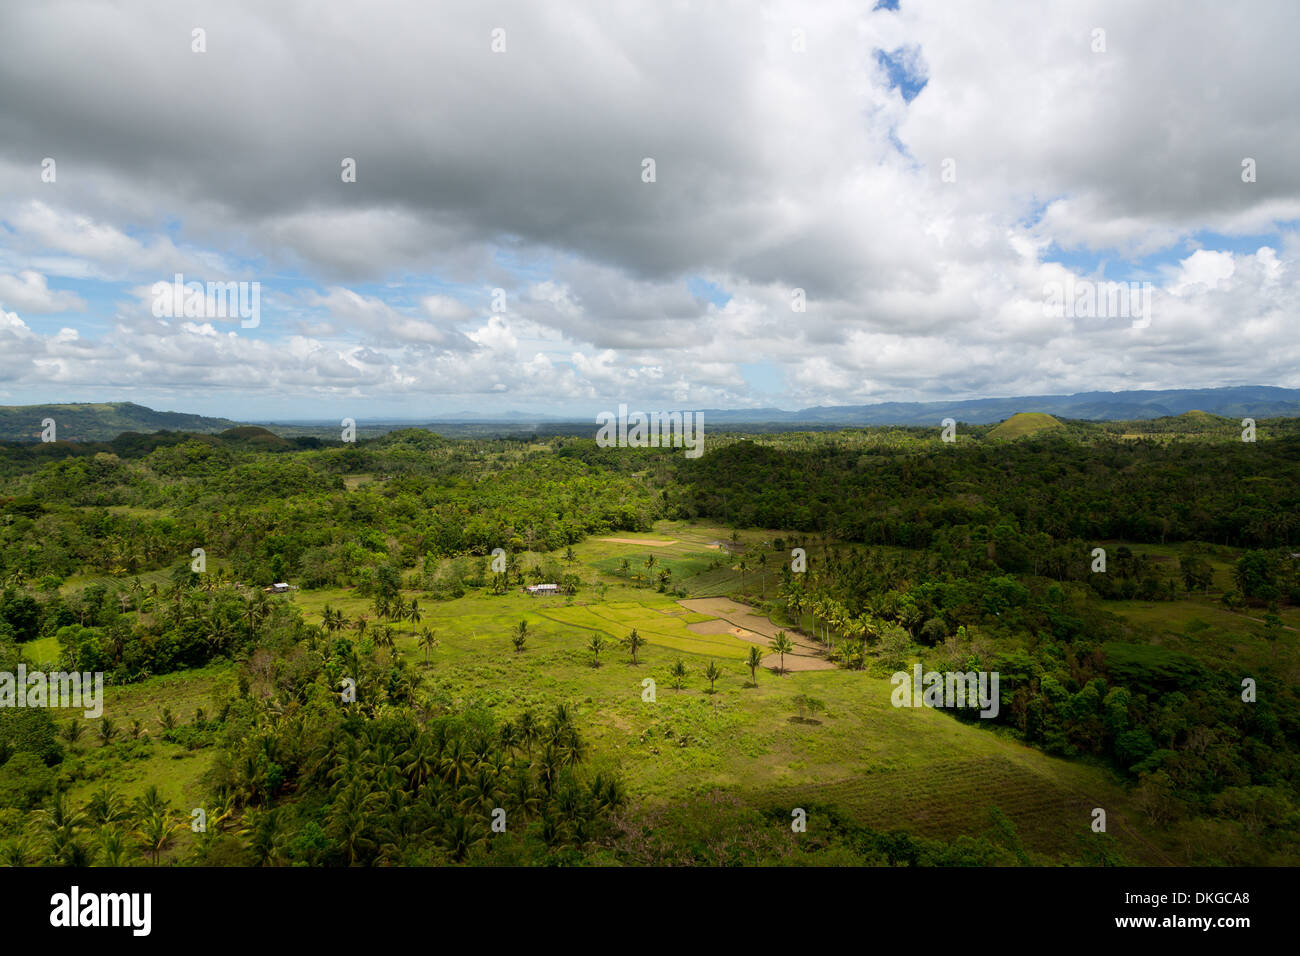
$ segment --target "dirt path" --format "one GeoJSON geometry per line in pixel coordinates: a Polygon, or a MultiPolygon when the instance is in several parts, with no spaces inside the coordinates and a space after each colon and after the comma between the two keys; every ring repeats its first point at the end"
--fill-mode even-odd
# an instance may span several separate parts
{"type": "MultiPolygon", "coordinates": [[[[784,630],[795,646],[795,651],[785,654],[784,665],[786,671],[792,672],[836,669],[836,665],[825,659],[821,648],[806,637],[793,630],[777,627],[767,618],[755,613],[752,608],[726,598],[679,599],[678,603],[689,610],[714,616],[717,620],[687,625],[688,629],[701,634],[727,633],[744,640],[769,648],[778,631],[784,630]]],[[[762,665],[774,671],[781,665],[781,657],[777,654],[767,654],[762,665]]]]}

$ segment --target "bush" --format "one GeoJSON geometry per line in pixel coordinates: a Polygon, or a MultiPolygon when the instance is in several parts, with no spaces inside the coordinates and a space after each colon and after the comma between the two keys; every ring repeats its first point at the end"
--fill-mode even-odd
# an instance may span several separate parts
{"type": "Polygon", "coordinates": [[[61,761],[63,755],[55,722],[48,709],[33,707],[0,709],[0,751],[31,754],[48,767],[61,761]]]}
{"type": "Polygon", "coordinates": [[[54,792],[56,781],[56,772],[43,763],[35,754],[28,752],[18,752],[0,767],[0,807],[10,807],[22,810],[29,810],[37,807],[54,792]]]}

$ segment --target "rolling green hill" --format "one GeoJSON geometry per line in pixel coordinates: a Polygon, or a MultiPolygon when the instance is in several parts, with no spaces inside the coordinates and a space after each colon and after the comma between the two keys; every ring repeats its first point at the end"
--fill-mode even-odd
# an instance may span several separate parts
{"type": "Polygon", "coordinates": [[[108,441],[125,432],[149,433],[163,430],[216,433],[235,427],[239,423],[223,418],[212,418],[194,414],[158,411],[130,402],[82,403],[12,406],[0,406],[0,440],[23,441],[40,441],[43,419],[52,418],[56,426],[56,438],[61,441],[108,441]]]}
{"type": "Polygon", "coordinates": [[[987,437],[999,439],[1014,439],[1046,430],[1065,428],[1063,424],[1050,414],[1042,413],[1017,413],[1004,421],[990,431],[987,437]]]}

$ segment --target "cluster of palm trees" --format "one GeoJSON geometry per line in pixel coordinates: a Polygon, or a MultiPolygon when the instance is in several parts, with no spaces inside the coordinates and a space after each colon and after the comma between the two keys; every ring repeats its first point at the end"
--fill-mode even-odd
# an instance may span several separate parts
{"type": "Polygon", "coordinates": [[[391,595],[380,594],[375,597],[372,604],[372,608],[378,617],[383,620],[396,622],[399,626],[404,622],[418,625],[423,619],[417,599],[413,597],[408,601],[399,594],[391,595]]]}
{"type": "MultiPolygon", "coordinates": [[[[0,863],[11,866],[52,865],[76,867],[102,866],[127,866],[143,862],[158,865],[186,826],[186,821],[152,785],[137,800],[129,801],[107,782],[99,788],[85,805],[78,808],[65,791],[56,793],[45,808],[34,813],[23,830],[0,841],[0,863]]],[[[230,815],[229,808],[218,808],[206,821],[208,825],[224,826],[230,815]]]]}
{"type": "Polygon", "coordinates": [[[336,725],[327,733],[302,736],[302,727],[281,719],[274,730],[285,738],[268,748],[289,766],[299,768],[292,792],[303,803],[276,801],[235,781],[231,792],[236,803],[248,805],[245,830],[252,861],[260,866],[303,862],[320,865],[391,865],[464,860],[473,853],[490,853],[502,831],[493,829],[494,818],[503,810],[504,832],[533,845],[539,855],[564,846],[581,847],[599,835],[604,819],[627,800],[620,780],[600,773],[587,778],[578,771],[588,752],[569,706],[561,703],[545,718],[528,711],[492,729],[448,715],[421,725],[418,721],[386,719],[336,725]],[[310,825],[325,841],[294,840],[310,825]],[[304,747],[306,738],[320,741],[304,747]]]}
{"type": "Polygon", "coordinates": [[[889,602],[894,606],[869,607],[856,614],[842,602],[820,590],[809,590],[800,582],[793,580],[781,587],[781,594],[792,618],[799,623],[805,613],[811,615],[812,637],[826,646],[830,659],[839,661],[851,669],[863,669],[867,664],[869,647],[877,644],[895,628],[900,628],[913,637],[922,623],[924,615],[915,603],[906,600],[889,602]]]}
{"type": "MultiPolygon", "coordinates": [[[[780,674],[784,674],[784,654],[793,652],[794,644],[784,631],[779,631],[771,646],[771,652],[781,654],[780,674]]],[[[757,670],[762,664],[765,654],[757,645],[750,647],[745,664],[750,669],[752,686],[757,687],[757,670]]],[[[716,681],[725,676],[725,672],[715,660],[710,660],[703,672],[703,676],[709,683],[709,693],[714,693],[716,681]]],[[[677,658],[669,670],[676,689],[680,691],[688,671],[681,658],[677,658]]]]}
{"type": "MultiPolygon", "coordinates": [[[[780,654],[780,673],[785,674],[784,655],[795,651],[795,645],[785,631],[781,629],[773,640],[770,652],[780,654]]],[[[638,652],[648,641],[633,627],[621,642],[629,651],[633,665],[638,664],[638,652]]],[[[752,685],[757,686],[756,672],[766,655],[758,646],[751,646],[745,664],[750,668],[752,685]]],[[[599,654],[606,644],[602,635],[594,635],[587,646],[593,655],[593,666],[599,667],[599,654]]],[[[709,680],[711,693],[717,680],[724,676],[716,662],[710,661],[704,672],[705,678],[709,680]]],[[[675,661],[670,672],[679,691],[686,672],[684,664],[680,658],[675,661]]]]}
{"type": "MultiPolygon", "coordinates": [[[[397,622],[399,626],[403,622],[418,625],[424,620],[417,598],[411,598],[409,602],[399,595],[390,597],[381,595],[375,598],[372,607],[381,620],[397,622]]],[[[369,631],[369,620],[365,614],[359,614],[351,623],[342,610],[337,610],[327,603],[322,610],[322,626],[326,632],[332,635],[349,628],[355,631],[360,639],[369,631]]],[[[423,627],[416,638],[417,647],[424,651],[424,666],[430,666],[429,653],[441,645],[436,631],[423,627]]],[[[396,652],[396,639],[398,635],[392,627],[378,627],[371,632],[374,645],[392,652],[396,652]]]]}
{"type": "MultiPolygon", "coordinates": [[[[662,568],[656,577],[654,570],[658,563],[657,555],[651,554],[646,557],[642,566],[645,570],[645,578],[647,585],[653,584],[657,579],[660,592],[666,591],[672,583],[672,572],[670,568],[662,568]]],[[[631,559],[626,557],[620,560],[618,573],[622,576],[630,578],[635,582],[640,582],[642,572],[633,570],[631,559]]]]}
{"type": "Polygon", "coordinates": [[[744,591],[744,578],[746,573],[756,567],[760,574],[760,598],[765,597],[766,579],[766,573],[768,561],[767,552],[760,551],[754,558],[742,556],[734,567],[740,572],[740,590],[744,591]]]}

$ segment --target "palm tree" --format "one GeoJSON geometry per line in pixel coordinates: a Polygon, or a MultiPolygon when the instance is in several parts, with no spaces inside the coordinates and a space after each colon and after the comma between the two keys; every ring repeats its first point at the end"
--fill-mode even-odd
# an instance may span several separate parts
{"type": "Polygon", "coordinates": [[[425,656],[425,667],[429,667],[429,654],[431,650],[437,647],[440,643],[436,637],[436,632],[424,627],[418,640],[418,646],[424,650],[425,656]]]}
{"type": "Polygon", "coordinates": [[[412,598],[405,611],[405,618],[410,624],[417,625],[422,622],[422,616],[416,599],[412,598]]]}
{"type": "Polygon", "coordinates": [[[776,652],[780,655],[780,669],[782,674],[785,674],[784,663],[784,653],[793,652],[794,646],[784,630],[778,631],[778,633],[772,643],[772,650],[776,652]]]}
{"type": "Polygon", "coordinates": [[[406,618],[407,610],[407,604],[400,594],[393,598],[390,604],[388,613],[389,619],[399,623],[406,618]]]}
{"type": "Polygon", "coordinates": [[[587,648],[593,653],[593,667],[599,667],[599,655],[606,643],[604,636],[600,634],[596,634],[592,636],[587,648]]]}
{"type": "Polygon", "coordinates": [[[247,603],[244,612],[244,616],[247,621],[251,633],[255,638],[257,627],[269,614],[271,609],[270,602],[265,593],[258,591],[252,600],[247,603]]]}
{"type": "Polygon", "coordinates": [[[531,710],[526,710],[517,718],[516,729],[519,742],[524,746],[527,754],[531,757],[531,747],[540,737],[540,728],[531,710]]]}
{"type": "Polygon", "coordinates": [[[110,719],[105,717],[101,719],[99,730],[99,735],[104,746],[111,742],[117,733],[117,729],[110,719]]]}
{"type": "Polygon", "coordinates": [[[714,685],[717,679],[722,676],[722,672],[715,661],[710,662],[703,675],[710,681],[710,694],[714,693],[714,685]]]}
{"type": "Polygon", "coordinates": [[[640,636],[637,630],[633,628],[628,636],[623,639],[622,643],[630,649],[632,661],[634,665],[638,665],[637,652],[646,642],[644,638],[640,636]]]}
{"type": "Polygon", "coordinates": [[[182,826],[175,818],[172,812],[164,806],[154,806],[136,824],[135,834],[145,851],[151,855],[153,865],[158,866],[160,854],[171,845],[182,826]]]}
{"type": "Polygon", "coordinates": [[[528,625],[526,620],[522,620],[514,627],[511,640],[517,654],[524,651],[528,635],[528,625]]]}
{"type": "Polygon", "coordinates": [[[59,791],[55,795],[48,808],[37,812],[36,819],[41,829],[48,833],[51,855],[62,865],[87,865],[87,849],[76,840],[77,833],[86,823],[86,815],[75,808],[65,792],[59,791]]]}
{"type": "Polygon", "coordinates": [[[428,740],[427,735],[422,734],[417,736],[411,747],[404,756],[405,764],[403,772],[407,777],[412,788],[417,791],[424,785],[437,769],[437,758],[428,740]]]}
{"type": "Polygon", "coordinates": [[[128,846],[126,840],[126,834],[121,826],[106,826],[99,830],[97,838],[101,865],[111,867],[119,867],[128,865],[128,846]]]}
{"type": "Polygon", "coordinates": [[[757,667],[761,665],[762,661],[764,655],[757,646],[751,646],[746,663],[751,668],[751,679],[754,686],[757,687],[756,672],[757,667]]]}
{"type": "Polygon", "coordinates": [[[75,750],[75,746],[82,736],[84,728],[82,724],[74,718],[69,720],[60,733],[68,743],[71,748],[75,750]]]}
{"type": "Polygon", "coordinates": [[[240,832],[249,837],[248,845],[256,865],[264,866],[276,865],[282,861],[284,855],[283,846],[286,836],[281,823],[280,814],[277,808],[255,808],[247,815],[245,824],[240,832]]]}
{"type": "Polygon", "coordinates": [[[111,784],[105,783],[94,793],[85,808],[85,815],[92,825],[102,827],[124,822],[130,817],[130,811],[126,801],[111,784]]]}
{"type": "Polygon", "coordinates": [[[677,658],[670,671],[671,676],[674,678],[674,686],[679,692],[682,688],[682,683],[686,675],[687,669],[682,659],[677,658]]]}

